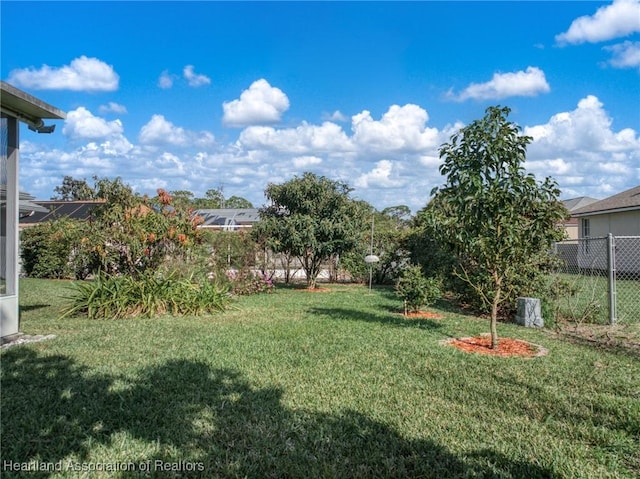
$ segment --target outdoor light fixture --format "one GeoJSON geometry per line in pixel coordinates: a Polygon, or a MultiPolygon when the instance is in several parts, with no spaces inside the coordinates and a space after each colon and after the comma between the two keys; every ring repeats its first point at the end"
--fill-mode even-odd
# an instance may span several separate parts
{"type": "Polygon", "coordinates": [[[48,134],[52,133],[55,129],[55,124],[51,125],[45,125],[43,121],[40,119],[36,124],[28,122],[28,127],[29,129],[38,133],[44,133],[48,134]]]}

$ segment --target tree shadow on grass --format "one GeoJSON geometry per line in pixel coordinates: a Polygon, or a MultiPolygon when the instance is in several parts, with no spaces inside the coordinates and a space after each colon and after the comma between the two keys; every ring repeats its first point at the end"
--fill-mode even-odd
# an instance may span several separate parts
{"type": "MultiPolygon", "coordinates": [[[[107,477],[217,477],[280,478],[335,477],[422,477],[426,478],[505,477],[553,478],[553,472],[528,462],[514,461],[494,451],[471,451],[461,458],[431,440],[406,438],[387,425],[350,410],[325,413],[287,408],[281,404],[283,389],[276,387],[257,388],[235,370],[213,368],[202,362],[180,359],[144,368],[136,378],[94,372],[66,356],[41,354],[27,347],[15,347],[2,355],[2,477],[21,477],[6,464],[24,463],[55,464],[62,460],[64,477],[75,477],[67,462],[91,464],[96,457],[112,463],[150,464],[150,471],[128,470],[110,473],[107,477]],[[179,470],[163,470],[168,466],[179,470]]],[[[34,470],[28,477],[45,478],[53,473],[34,470]]]]}
{"type": "Polygon", "coordinates": [[[20,305],[20,313],[32,311],[40,309],[52,307],[51,306],[50,304],[31,304],[29,305],[20,305]]]}
{"type": "Polygon", "coordinates": [[[401,311],[391,309],[385,313],[375,313],[355,309],[331,307],[313,307],[307,311],[312,314],[330,317],[338,320],[343,319],[368,322],[374,322],[391,325],[398,327],[408,327],[426,329],[431,330],[441,328],[442,324],[438,320],[434,320],[426,318],[408,318],[403,315],[401,311]]]}

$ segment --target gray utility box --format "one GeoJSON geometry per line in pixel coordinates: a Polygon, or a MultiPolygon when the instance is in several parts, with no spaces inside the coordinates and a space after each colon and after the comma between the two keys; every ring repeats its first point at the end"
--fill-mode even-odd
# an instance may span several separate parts
{"type": "Polygon", "coordinates": [[[528,327],[544,327],[544,322],[541,313],[541,301],[537,298],[521,297],[517,299],[517,304],[516,323],[528,327]]]}

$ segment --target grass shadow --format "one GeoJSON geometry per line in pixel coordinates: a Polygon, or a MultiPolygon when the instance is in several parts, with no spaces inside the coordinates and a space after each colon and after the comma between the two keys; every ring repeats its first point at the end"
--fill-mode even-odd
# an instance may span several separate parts
{"type": "Polygon", "coordinates": [[[333,307],[314,307],[307,310],[311,314],[325,316],[339,320],[351,320],[369,322],[374,322],[391,325],[398,327],[407,327],[427,329],[437,329],[442,327],[442,324],[436,320],[425,318],[408,318],[403,315],[402,311],[383,306],[382,309],[388,309],[388,313],[374,313],[356,309],[333,307]]]}
{"type": "Polygon", "coordinates": [[[28,305],[20,305],[20,309],[19,307],[21,313],[26,312],[47,308],[51,307],[51,304],[30,304],[28,305]]]}
{"type": "MultiPolygon", "coordinates": [[[[295,478],[320,477],[415,477],[432,478],[485,477],[517,477],[548,478],[559,477],[551,470],[526,461],[514,461],[493,450],[468,451],[462,458],[432,440],[405,438],[388,425],[351,410],[327,413],[284,407],[281,401],[284,391],[278,387],[257,388],[234,369],[214,368],[203,362],[184,359],[176,359],[143,368],[135,378],[96,372],[63,355],[45,355],[27,347],[19,347],[2,354],[2,425],[3,477],[21,477],[7,464],[35,462],[42,464],[66,463],[70,458],[83,464],[98,460],[106,463],[116,457],[119,463],[130,461],[133,466],[150,461],[150,472],[133,468],[111,474],[114,478],[145,477],[295,478]],[[156,468],[158,463],[173,465],[171,471],[156,468]]],[[[45,478],[52,474],[46,471],[32,471],[28,477],[45,478]]],[[[75,472],[67,470],[61,477],[75,477],[75,472]]]]}

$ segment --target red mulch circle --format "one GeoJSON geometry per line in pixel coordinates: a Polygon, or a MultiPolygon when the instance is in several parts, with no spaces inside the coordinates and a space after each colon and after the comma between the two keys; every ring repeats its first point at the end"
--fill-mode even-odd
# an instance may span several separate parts
{"type": "Polygon", "coordinates": [[[416,312],[408,312],[405,314],[403,313],[399,313],[408,318],[431,319],[442,319],[445,317],[444,316],[433,312],[425,311],[420,311],[416,312]]]}
{"type": "Polygon", "coordinates": [[[476,337],[458,338],[444,341],[448,344],[464,352],[473,353],[503,357],[515,357],[532,358],[546,355],[549,352],[543,347],[521,340],[509,338],[499,338],[497,349],[491,349],[491,338],[489,334],[476,337]]]}

